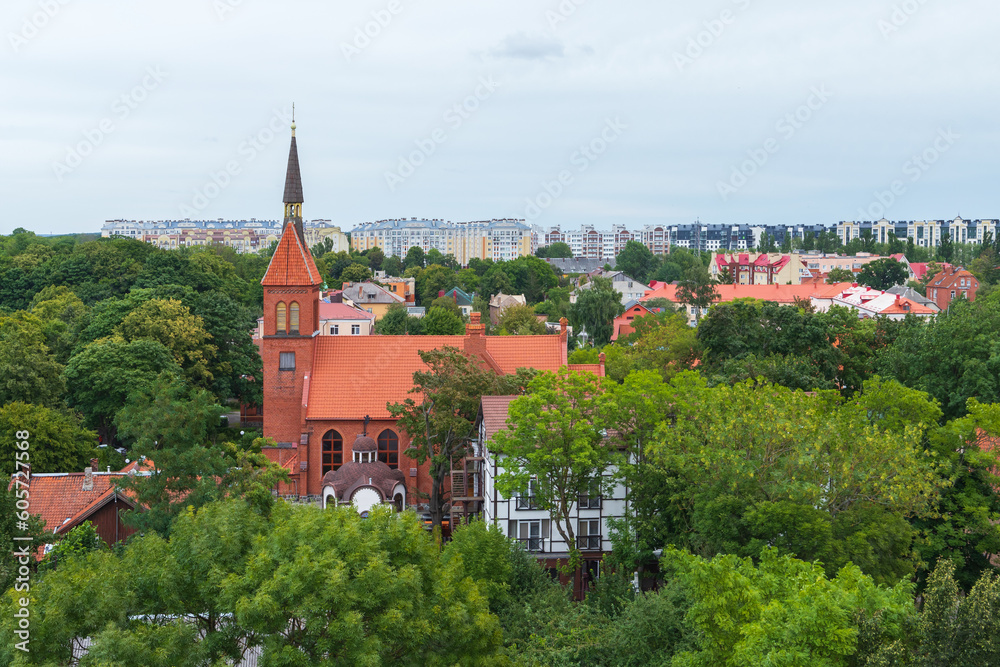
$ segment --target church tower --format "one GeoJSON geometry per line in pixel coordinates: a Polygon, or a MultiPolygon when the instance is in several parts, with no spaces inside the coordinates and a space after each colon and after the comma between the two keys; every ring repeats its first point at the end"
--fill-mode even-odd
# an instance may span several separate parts
{"type": "Polygon", "coordinates": [[[293,118],[291,143],[284,192],[284,227],[282,235],[262,282],[263,290],[263,323],[262,356],[264,371],[263,402],[264,436],[274,438],[280,445],[300,447],[306,443],[304,405],[313,363],[314,340],[319,334],[319,311],[320,291],[323,281],[305,241],[302,222],[302,185],[293,118]]]}

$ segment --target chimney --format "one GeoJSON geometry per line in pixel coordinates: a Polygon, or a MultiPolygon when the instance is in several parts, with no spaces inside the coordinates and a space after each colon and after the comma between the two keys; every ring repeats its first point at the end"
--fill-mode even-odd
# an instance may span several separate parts
{"type": "Polygon", "coordinates": [[[563,336],[567,335],[568,327],[568,319],[564,317],[559,320],[560,327],[560,331],[563,336]]]}
{"type": "Polygon", "coordinates": [[[470,313],[470,323],[466,325],[466,336],[483,336],[485,333],[485,326],[481,322],[481,314],[475,311],[470,313]]]}
{"type": "Polygon", "coordinates": [[[83,491],[92,491],[94,487],[93,467],[87,466],[84,471],[85,477],[81,489],[83,491]]]}
{"type": "Polygon", "coordinates": [[[443,290],[439,290],[438,297],[444,297],[445,293],[445,291],[443,290]]]}

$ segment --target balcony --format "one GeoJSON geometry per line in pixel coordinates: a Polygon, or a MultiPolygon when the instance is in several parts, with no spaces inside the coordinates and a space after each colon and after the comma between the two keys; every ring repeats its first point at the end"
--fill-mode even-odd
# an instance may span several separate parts
{"type": "Polygon", "coordinates": [[[544,553],[544,540],[540,537],[529,537],[527,538],[518,538],[517,541],[526,551],[534,553],[544,553]]]}
{"type": "Polygon", "coordinates": [[[519,496],[517,499],[517,510],[537,510],[538,508],[534,495],[530,495],[528,496],[519,496]]]}

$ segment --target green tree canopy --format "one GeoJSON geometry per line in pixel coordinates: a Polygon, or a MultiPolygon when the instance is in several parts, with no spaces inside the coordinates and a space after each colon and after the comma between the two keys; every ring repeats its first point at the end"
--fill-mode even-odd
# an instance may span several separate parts
{"type": "Polygon", "coordinates": [[[613,320],[624,312],[621,293],[614,289],[611,280],[596,276],[590,289],[580,289],[575,303],[570,309],[570,319],[578,336],[584,327],[596,347],[602,347],[611,341],[613,320]]]}
{"type": "Polygon", "coordinates": [[[527,493],[533,479],[534,501],[540,509],[548,512],[559,534],[567,545],[570,556],[569,567],[575,568],[581,560],[571,514],[578,497],[592,493],[596,489],[603,495],[608,495],[615,484],[623,459],[619,450],[605,435],[611,410],[611,398],[604,388],[602,378],[590,373],[563,371],[542,373],[528,384],[528,394],[512,401],[509,407],[508,429],[494,435],[493,445],[499,455],[500,474],[496,478],[497,489],[506,497],[527,493]]]}
{"type": "Polygon", "coordinates": [[[632,240],[627,242],[625,247],[616,259],[616,270],[624,272],[625,274],[641,283],[646,284],[660,265],[659,261],[645,245],[637,241],[632,240]]]}
{"type": "Polygon", "coordinates": [[[545,323],[538,320],[535,309],[530,306],[514,305],[504,310],[498,323],[500,335],[543,335],[547,332],[545,323]]]}
{"type": "Polygon", "coordinates": [[[78,417],[41,406],[19,402],[11,402],[0,407],[0,456],[0,471],[8,477],[16,471],[15,462],[17,449],[14,444],[25,439],[14,437],[17,432],[26,431],[30,433],[29,444],[29,459],[32,473],[71,472],[81,472],[97,454],[97,434],[93,431],[83,428],[78,417]]]}
{"type": "Polygon", "coordinates": [[[45,333],[45,322],[35,315],[21,311],[10,316],[0,315],[0,404],[18,401],[40,405],[56,407],[63,403],[66,385],[63,375],[63,367],[55,358],[47,344],[45,333]]]}
{"type": "Polygon", "coordinates": [[[465,331],[465,325],[462,319],[449,309],[438,307],[432,307],[427,313],[422,322],[425,335],[439,336],[462,335],[465,331]]]}
{"type": "Polygon", "coordinates": [[[892,258],[881,258],[868,263],[863,267],[857,278],[857,283],[879,290],[887,290],[893,286],[905,284],[908,278],[908,273],[904,265],[892,258]]]}
{"type": "Polygon", "coordinates": [[[828,284],[835,284],[847,282],[853,283],[857,280],[856,276],[852,270],[840,267],[835,267],[829,271],[825,282],[828,284]]]}

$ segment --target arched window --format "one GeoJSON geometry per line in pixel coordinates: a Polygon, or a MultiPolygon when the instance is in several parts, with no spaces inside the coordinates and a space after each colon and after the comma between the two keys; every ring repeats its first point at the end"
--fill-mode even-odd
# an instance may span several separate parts
{"type": "Polygon", "coordinates": [[[396,433],[391,430],[387,429],[382,431],[378,438],[378,460],[386,464],[391,468],[398,469],[398,437],[396,433]]]}
{"type": "Polygon", "coordinates": [[[330,430],[322,437],[322,470],[323,474],[340,468],[343,462],[343,440],[341,435],[336,430],[330,430]]]}
{"type": "Polygon", "coordinates": [[[279,302],[276,307],[276,331],[279,333],[283,333],[287,332],[287,308],[285,302],[279,302]]]}
{"type": "Polygon", "coordinates": [[[290,326],[289,328],[291,333],[299,333],[299,304],[293,301],[290,305],[289,314],[290,326]]]}

